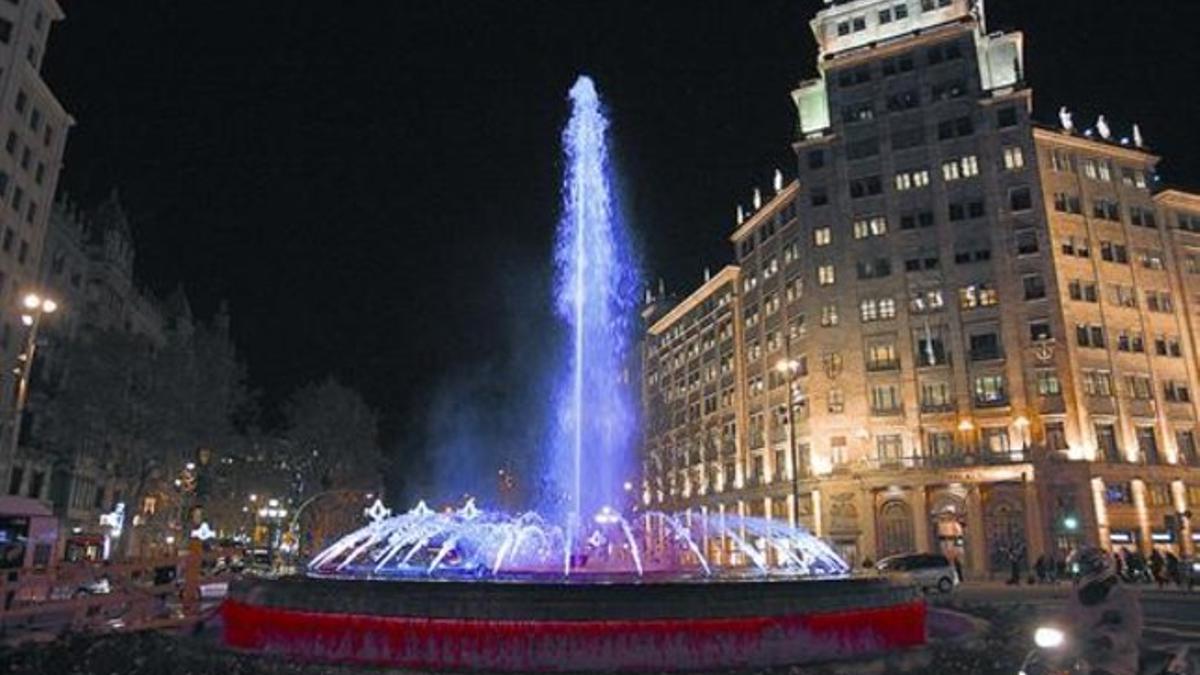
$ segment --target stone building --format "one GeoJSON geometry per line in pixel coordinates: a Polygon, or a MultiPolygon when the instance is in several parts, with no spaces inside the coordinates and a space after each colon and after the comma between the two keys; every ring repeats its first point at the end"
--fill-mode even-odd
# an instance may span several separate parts
{"type": "Polygon", "coordinates": [[[1032,93],[1025,85],[1021,34],[988,33],[981,0],[854,0],[828,4],[811,23],[820,50],[817,77],[792,92],[798,109],[797,179],[756,204],[731,235],[737,262],[650,326],[645,341],[643,394],[647,420],[643,501],[652,508],[733,512],[799,522],[829,540],[853,562],[909,551],[940,550],[959,561],[970,578],[1007,574],[1014,557],[1022,564],[1088,542],[1114,547],[1193,549],[1188,510],[1200,510],[1195,395],[1200,262],[1200,196],[1156,189],[1155,163],[1137,128],[1117,135],[1104,120],[1083,131],[1064,109],[1058,128],[1043,127],[1031,121],[1032,93]]]}
{"type": "Polygon", "coordinates": [[[40,72],[52,23],[65,18],[57,0],[31,0],[0,4],[0,137],[4,138],[4,151],[0,153],[0,326],[0,384],[1,431],[0,456],[0,480],[6,488],[13,463],[11,428],[15,418],[13,369],[19,366],[17,358],[23,349],[26,330],[21,321],[20,298],[37,288],[40,262],[69,128],[75,123],[43,79],[40,72]]]}

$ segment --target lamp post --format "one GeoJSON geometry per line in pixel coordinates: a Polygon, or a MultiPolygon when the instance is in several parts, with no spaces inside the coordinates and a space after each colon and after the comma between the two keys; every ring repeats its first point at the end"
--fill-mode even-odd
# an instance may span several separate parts
{"type": "Polygon", "coordinates": [[[288,510],[280,506],[279,500],[272,498],[268,500],[267,505],[258,510],[259,517],[267,521],[269,525],[268,544],[268,555],[272,568],[274,568],[276,547],[276,540],[279,534],[279,526],[288,514],[288,510]]]}
{"type": "Polygon", "coordinates": [[[776,364],[776,370],[784,376],[787,384],[787,399],[786,403],[788,430],[789,454],[792,465],[791,479],[793,503],[792,508],[793,526],[799,526],[799,503],[800,495],[799,474],[800,470],[794,421],[795,409],[793,398],[793,386],[800,364],[790,357],[790,338],[785,343],[788,347],[786,357],[776,364]]]}
{"type": "Polygon", "coordinates": [[[28,293],[22,300],[21,322],[28,330],[22,351],[18,356],[18,363],[13,372],[17,379],[9,441],[7,445],[8,460],[4,468],[6,486],[11,480],[11,474],[16,463],[23,415],[28,396],[30,376],[37,347],[37,337],[42,317],[57,311],[58,305],[55,300],[41,296],[35,293],[28,293]]]}

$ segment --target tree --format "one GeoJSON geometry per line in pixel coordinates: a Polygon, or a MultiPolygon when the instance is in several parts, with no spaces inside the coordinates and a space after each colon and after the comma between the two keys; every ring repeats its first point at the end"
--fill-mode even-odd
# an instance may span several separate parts
{"type": "MultiPolygon", "coordinates": [[[[186,526],[179,522],[190,496],[175,488],[173,481],[187,462],[197,461],[201,448],[216,449],[235,443],[236,431],[232,422],[240,406],[247,400],[244,372],[222,326],[202,326],[169,333],[162,344],[123,331],[107,330],[88,331],[82,338],[66,346],[64,375],[46,395],[44,434],[58,462],[72,465],[81,453],[91,454],[123,486],[130,513],[139,513],[147,523],[169,528],[186,526]],[[164,508],[140,514],[148,496],[155,496],[164,508]]],[[[205,499],[202,466],[195,498],[205,499]]],[[[129,536],[124,536],[118,551],[128,553],[129,536]]]]}
{"type": "Polygon", "coordinates": [[[329,377],[320,383],[306,385],[293,393],[284,410],[286,426],[283,436],[289,441],[292,453],[291,464],[297,476],[296,496],[301,499],[324,490],[337,489],[377,490],[381,480],[381,453],[378,441],[378,418],[358,393],[329,377]]]}

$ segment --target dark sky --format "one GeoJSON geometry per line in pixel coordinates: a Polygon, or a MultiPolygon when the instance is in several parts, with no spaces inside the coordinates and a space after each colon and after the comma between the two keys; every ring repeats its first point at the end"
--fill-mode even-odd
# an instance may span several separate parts
{"type": "MultiPolygon", "coordinates": [[[[641,243],[648,277],[662,276],[673,290],[696,285],[705,266],[725,263],[735,204],[788,162],[793,113],[788,93],[797,80],[812,75],[815,49],[807,23],[820,0],[559,0],[397,1],[63,0],[68,17],[53,33],[45,75],[79,123],[70,136],[63,185],[86,205],[118,185],[136,222],[140,277],[157,290],[184,283],[199,313],[211,312],[221,297],[231,301],[236,336],[255,382],[274,401],[298,384],[331,372],[361,390],[393,420],[419,416],[444,382],[476,372],[499,379],[522,369],[509,354],[538,345],[552,231],[558,210],[558,136],[566,113],[565,92],[579,71],[594,75],[611,111],[624,207],[641,243]]],[[[1087,0],[991,0],[992,30],[1021,28],[1027,37],[1027,64],[1040,119],[1051,120],[1061,102],[1076,108],[1081,124],[1103,110],[1119,131],[1139,120],[1149,142],[1166,154],[1166,180],[1200,185],[1199,98],[1193,91],[1200,69],[1193,29],[1200,24],[1200,3],[1169,0],[1106,3],[1087,0]]]]}

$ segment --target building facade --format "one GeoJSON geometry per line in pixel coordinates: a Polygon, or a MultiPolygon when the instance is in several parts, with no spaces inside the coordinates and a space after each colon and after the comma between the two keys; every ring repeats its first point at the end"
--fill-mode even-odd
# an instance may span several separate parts
{"type": "Polygon", "coordinates": [[[14,384],[22,365],[17,359],[25,346],[27,330],[21,323],[20,299],[27,293],[39,289],[39,270],[68,132],[74,122],[41,76],[41,66],[52,24],[65,16],[56,0],[13,0],[0,4],[0,134],[4,139],[4,151],[0,153],[0,251],[0,355],[3,365],[0,390],[3,442],[0,446],[0,475],[7,484],[14,467],[14,449],[9,441],[16,413],[14,384]]]}
{"type": "Polygon", "coordinates": [[[731,235],[737,263],[698,291],[648,328],[643,387],[647,419],[643,502],[651,508],[732,512],[796,522],[827,538],[853,563],[904,552],[940,550],[960,562],[969,578],[993,576],[1087,542],[1115,548],[1168,548],[1192,554],[1189,509],[1200,511],[1200,468],[1196,453],[1197,330],[1200,326],[1200,200],[1189,193],[1156,190],[1156,156],[1145,149],[1139,130],[1119,139],[1103,120],[1082,132],[1064,109],[1059,129],[1032,122],[1032,93],[1024,84],[1022,35],[987,32],[982,1],[968,0],[856,0],[828,4],[811,23],[820,50],[817,77],[792,92],[798,110],[797,179],[756,204],[731,235]]]}

